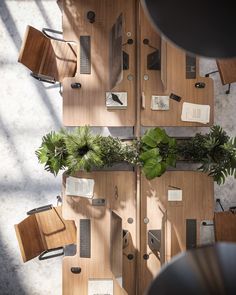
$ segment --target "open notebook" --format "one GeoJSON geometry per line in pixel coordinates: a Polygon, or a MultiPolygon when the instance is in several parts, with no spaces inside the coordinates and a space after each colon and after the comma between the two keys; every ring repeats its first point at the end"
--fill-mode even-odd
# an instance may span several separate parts
{"type": "Polygon", "coordinates": [[[92,179],[81,178],[71,177],[71,176],[66,179],[66,195],[78,196],[83,197],[89,198],[93,198],[94,190],[94,180],[92,179]]]}
{"type": "Polygon", "coordinates": [[[195,104],[191,103],[184,102],[183,104],[181,118],[182,121],[193,122],[197,122],[205,124],[209,123],[210,119],[210,106],[208,105],[195,104]]]}

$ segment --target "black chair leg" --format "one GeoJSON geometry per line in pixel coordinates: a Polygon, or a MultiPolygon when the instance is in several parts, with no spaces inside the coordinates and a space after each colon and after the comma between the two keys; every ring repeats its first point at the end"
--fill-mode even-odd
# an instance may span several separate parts
{"type": "Polygon", "coordinates": [[[231,84],[229,82],[228,86],[228,90],[224,93],[229,94],[230,92],[231,84]]]}
{"type": "Polygon", "coordinates": [[[216,70],[211,72],[210,72],[206,74],[205,73],[205,77],[208,77],[212,74],[219,72],[220,71],[216,70]]]}

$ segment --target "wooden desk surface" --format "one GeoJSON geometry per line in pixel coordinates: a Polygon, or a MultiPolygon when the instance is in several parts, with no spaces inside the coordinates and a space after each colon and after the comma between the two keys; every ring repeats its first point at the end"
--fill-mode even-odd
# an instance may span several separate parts
{"type": "Polygon", "coordinates": [[[223,85],[230,83],[236,82],[236,59],[219,59],[221,60],[216,60],[219,72],[221,79],[223,85]]]}
{"type": "Polygon", "coordinates": [[[215,237],[216,241],[235,242],[236,242],[236,214],[234,214],[231,212],[216,212],[214,215],[214,219],[215,237]]]}
{"type": "Polygon", "coordinates": [[[144,294],[144,291],[161,267],[161,263],[151,251],[148,245],[147,236],[148,229],[162,229],[163,233],[164,241],[163,245],[161,261],[164,262],[169,261],[171,257],[186,249],[186,219],[197,219],[197,242],[199,243],[200,222],[203,220],[213,220],[213,202],[214,190],[212,178],[201,172],[183,171],[168,171],[159,178],[149,181],[142,175],[141,180],[141,253],[140,294],[144,294]],[[182,201],[176,202],[171,202],[167,200],[169,185],[182,188],[182,201]],[[146,253],[150,254],[149,260],[145,260],[141,257],[146,253]],[[150,220],[146,225],[143,221],[146,216],[150,220]]]}
{"type": "Polygon", "coordinates": [[[91,74],[79,74],[80,64],[79,59],[80,55],[78,51],[78,60],[77,76],[72,78],[65,78],[63,82],[63,124],[66,126],[79,126],[83,125],[100,126],[135,126],[136,102],[135,98],[136,92],[136,83],[135,42],[131,45],[124,45],[123,48],[129,55],[129,70],[123,70],[123,79],[121,83],[115,87],[112,91],[122,91],[127,92],[128,98],[128,104],[127,109],[119,110],[107,110],[105,103],[105,91],[111,91],[109,84],[109,33],[118,16],[123,12],[124,18],[124,33],[123,44],[128,38],[136,39],[135,15],[135,0],[122,0],[116,1],[104,0],[100,1],[88,0],[63,0],[63,36],[65,40],[75,41],[79,43],[79,39],[81,35],[87,35],[91,36],[91,74]],[[94,11],[96,15],[96,19],[94,23],[90,24],[86,17],[87,11],[94,11]],[[82,86],[81,89],[72,89],[70,85],[74,82],[80,82],[82,86]],[[130,81],[126,77],[131,74],[134,80],[130,81]],[[127,36],[128,31],[131,34],[127,36]]]}
{"type": "Polygon", "coordinates": [[[105,279],[114,279],[114,294],[128,294],[130,295],[135,294],[136,274],[136,257],[131,261],[125,256],[130,253],[136,255],[136,186],[136,180],[135,173],[131,171],[121,171],[117,172],[111,171],[107,172],[79,173],[75,176],[95,179],[94,194],[94,198],[105,198],[108,205],[99,207],[91,206],[91,200],[77,197],[63,196],[63,216],[65,219],[74,220],[77,226],[77,255],[69,257],[69,256],[63,258],[63,295],[87,295],[88,278],[105,279]],[[110,245],[110,211],[113,210],[122,217],[122,227],[130,232],[131,239],[127,248],[123,249],[123,277],[124,289],[121,288],[114,278],[110,266],[110,249],[113,245],[110,245]],[[91,258],[80,258],[79,251],[79,221],[82,217],[91,219],[91,258]],[[82,268],[82,272],[78,274],[71,273],[70,268],[73,266],[78,266],[82,268]],[[129,224],[127,220],[129,217],[133,218],[133,223],[129,224]]]}
{"type": "Polygon", "coordinates": [[[211,126],[214,121],[214,106],[213,81],[211,78],[199,77],[199,67],[197,61],[197,72],[196,79],[185,79],[185,52],[167,42],[166,51],[166,71],[164,71],[166,75],[166,90],[164,87],[161,80],[161,71],[155,70],[147,70],[147,55],[155,50],[143,44],[143,39],[148,39],[151,46],[160,49],[161,47],[161,38],[152,27],[141,7],[140,16],[140,22],[141,38],[140,42],[141,68],[141,92],[143,92],[145,96],[145,109],[141,109],[141,124],[144,126],[211,126]],[[205,124],[181,121],[182,103],[186,102],[210,105],[211,111],[209,124],[205,124]],[[167,111],[155,111],[151,110],[151,95],[170,95],[171,92],[182,97],[181,102],[177,102],[171,99],[170,100],[170,109],[167,111]],[[207,85],[202,90],[195,87],[195,82],[203,82],[207,85]],[[144,75],[148,75],[149,79],[144,81],[144,75]]]}

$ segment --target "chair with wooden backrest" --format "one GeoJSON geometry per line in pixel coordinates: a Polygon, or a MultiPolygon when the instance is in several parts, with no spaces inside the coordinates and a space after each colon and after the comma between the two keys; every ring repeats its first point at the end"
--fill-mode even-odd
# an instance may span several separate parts
{"type": "Polygon", "coordinates": [[[221,60],[216,60],[216,65],[217,63],[218,70],[216,70],[206,74],[205,76],[208,77],[212,74],[218,72],[219,72],[222,84],[224,85],[228,84],[228,89],[225,94],[229,94],[230,93],[230,89],[231,83],[236,82],[236,59],[219,59],[221,60]]]}
{"type": "MultiPolygon", "coordinates": [[[[19,55],[18,62],[22,63],[32,71],[32,76],[36,77],[37,79],[52,83],[56,81],[61,82],[64,77],[71,77],[75,76],[77,67],[77,47],[75,44],[71,44],[60,39],[51,37],[46,33],[46,28],[42,32],[28,25],[27,27],[19,55]]],[[[61,33],[57,31],[50,30],[48,31],[59,33],[61,33]]]]}
{"type": "Polygon", "coordinates": [[[76,229],[74,221],[69,221],[62,219],[62,213],[61,206],[55,207],[51,205],[46,206],[31,210],[26,214],[30,215],[21,222],[15,226],[16,235],[18,240],[19,246],[23,261],[25,262],[29,260],[38,256],[40,260],[46,259],[58,256],[64,254],[63,247],[72,244],[76,244],[76,229]],[[58,253],[59,250],[63,250],[62,251],[58,253]]]}
{"type": "Polygon", "coordinates": [[[214,217],[215,239],[216,241],[235,242],[236,242],[236,220],[235,207],[231,207],[228,211],[219,212],[215,212],[214,217]]]}

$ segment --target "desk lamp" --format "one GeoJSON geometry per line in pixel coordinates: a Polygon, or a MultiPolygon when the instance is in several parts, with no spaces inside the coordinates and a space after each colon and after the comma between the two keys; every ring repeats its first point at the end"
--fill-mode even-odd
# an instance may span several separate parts
{"type": "Polygon", "coordinates": [[[236,261],[236,243],[217,243],[210,246],[206,246],[190,250],[174,257],[169,263],[164,266],[158,275],[151,284],[147,292],[147,295],[162,295],[185,294],[198,295],[202,294],[215,295],[235,295],[236,261]]]}
{"type": "Polygon", "coordinates": [[[218,2],[213,0],[197,0],[199,1],[183,0],[174,1],[172,0],[141,0],[143,7],[149,18],[157,29],[168,39],[186,51],[193,54],[207,57],[218,58],[231,58],[236,57],[236,40],[235,35],[236,21],[234,5],[234,1],[222,1],[218,2]]]}

